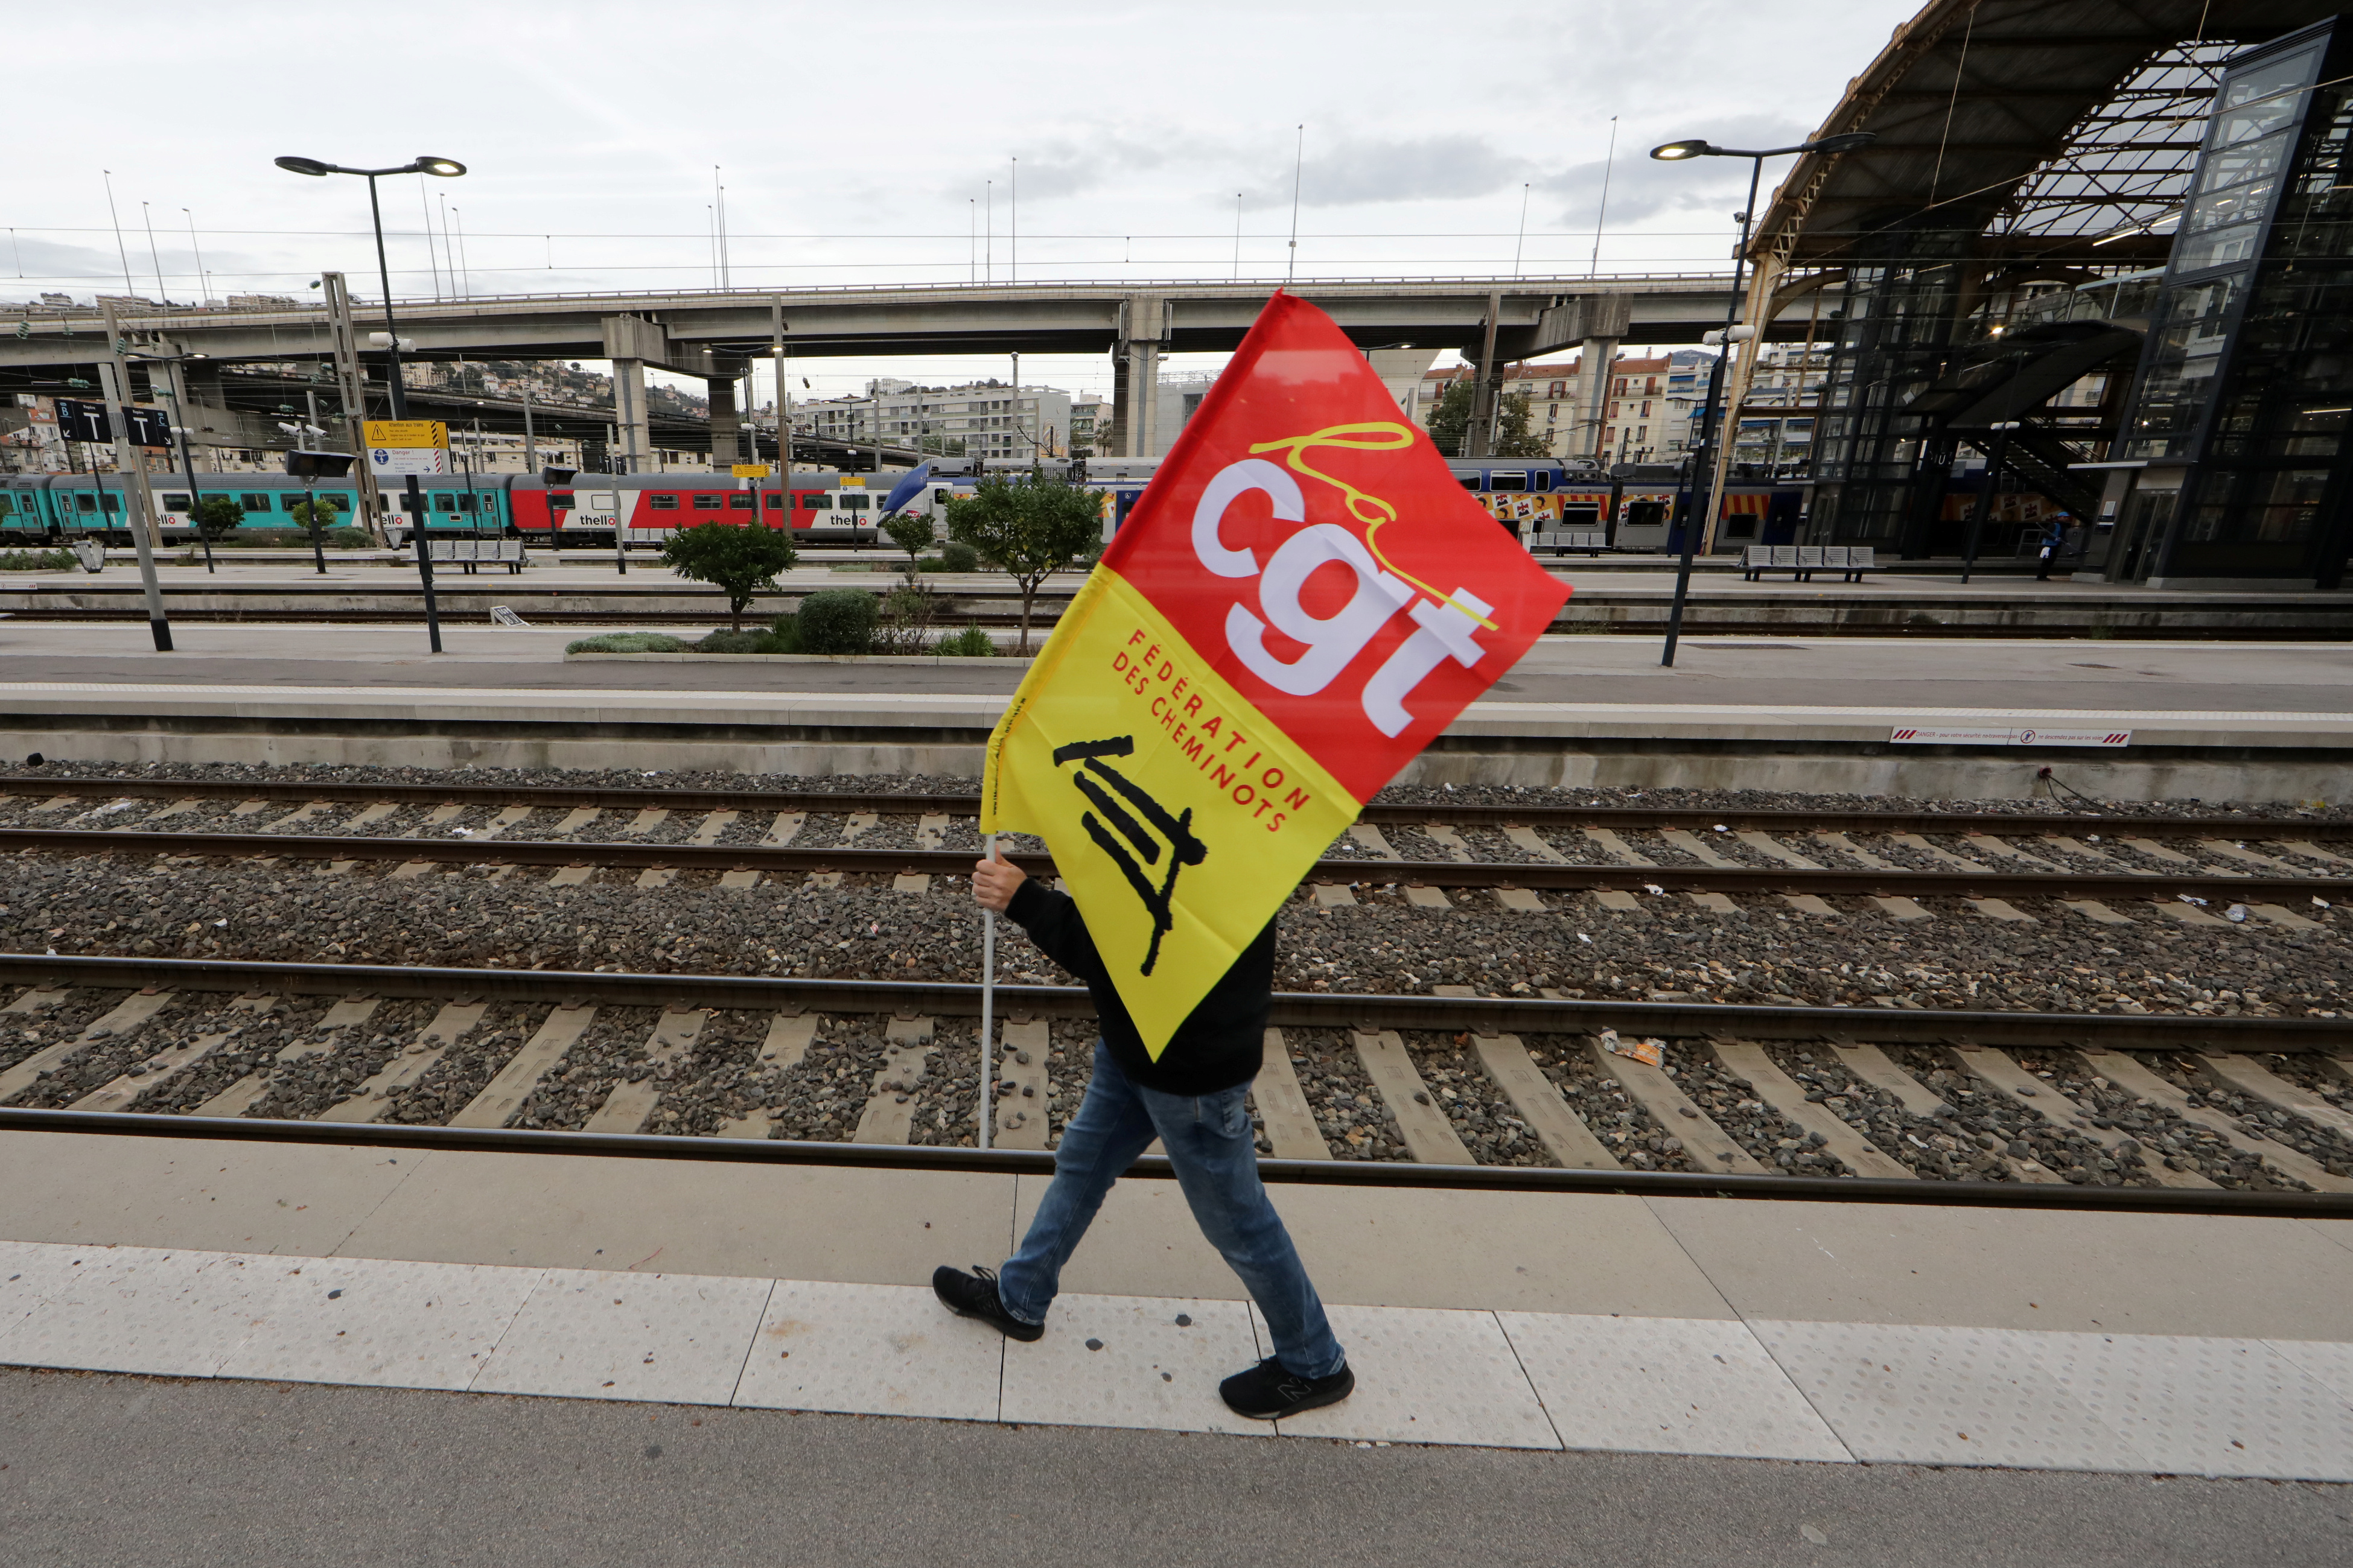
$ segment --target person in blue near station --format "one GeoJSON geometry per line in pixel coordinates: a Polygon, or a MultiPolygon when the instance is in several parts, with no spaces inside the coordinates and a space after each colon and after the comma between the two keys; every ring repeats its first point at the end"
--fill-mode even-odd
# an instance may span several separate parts
{"type": "Polygon", "coordinates": [[[1016,1342],[1039,1339],[1064,1267],[1116,1180],[1157,1136],[1197,1223],[1250,1290],[1269,1327],[1275,1354],[1222,1382],[1219,1390],[1228,1406],[1247,1418],[1271,1420],[1339,1402],[1352,1393],[1356,1381],[1295,1247],[1259,1178],[1255,1131],[1244,1099],[1262,1062],[1263,1037],[1271,1005],[1275,927],[1271,921],[1177,1030],[1157,1061],[1146,1050],[1072,899],[1028,879],[1019,868],[997,857],[976,864],[973,892],[982,906],[1009,914],[1044,952],[1088,985],[1102,1028],[1085,1099],[1055,1150],[1055,1175],[1018,1251],[997,1269],[939,1268],[932,1280],[937,1296],[951,1310],[991,1324],[1016,1342]]]}

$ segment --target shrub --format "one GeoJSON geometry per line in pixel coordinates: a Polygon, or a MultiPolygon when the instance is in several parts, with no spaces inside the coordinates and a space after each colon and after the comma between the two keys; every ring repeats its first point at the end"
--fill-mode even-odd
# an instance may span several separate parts
{"type": "Polygon", "coordinates": [[[788,611],[776,616],[771,625],[770,634],[775,646],[771,651],[780,653],[797,654],[805,651],[799,624],[794,612],[788,611]]]}
{"type": "Polygon", "coordinates": [[[719,630],[710,634],[691,645],[692,650],[698,652],[739,655],[762,655],[782,651],[774,634],[765,630],[719,630]]]}
{"type": "Polygon", "coordinates": [[[997,650],[989,635],[976,625],[968,625],[964,628],[943,638],[934,647],[935,653],[946,657],[985,658],[997,656],[997,650]]]}
{"type": "Polygon", "coordinates": [[[891,591],[883,597],[881,616],[871,649],[877,653],[919,655],[926,651],[930,626],[942,604],[927,584],[913,581],[891,591]]]}
{"type": "Polygon", "coordinates": [[[880,606],[875,595],[860,590],[824,590],[809,595],[800,605],[797,616],[802,647],[811,654],[841,655],[865,654],[871,650],[880,606]]]}
{"type": "Polygon", "coordinates": [[[325,537],[325,542],[330,548],[343,549],[361,549],[373,547],[375,542],[364,528],[346,525],[330,529],[325,537]]]}
{"type": "Polygon", "coordinates": [[[244,516],[244,510],[240,504],[227,496],[203,497],[197,503],[195,520],[201,536],[217,542],[223,541],[238,528],[244,516]]]}
{"type": "Polygon", "coordinates": [[[0,553],[0,571],[54,571],[71,570],[78,563],[70,550],[32,551],[16,550],[0,553]]]}
{"type": "Polygon", "coordinates": [[[623,632],[604,634],[573,641],[566,646],[566,653],[667,653],[689,651],[689,644],[675,637],[660,633],[623,632]]]}
{"type": "Polygon", "coordinates": [[[968,573],[979,570],[979,555],[974,546],[961,540],[951,540],[943,547],[940,557],[940,570],[955,573],[968,573]]]}

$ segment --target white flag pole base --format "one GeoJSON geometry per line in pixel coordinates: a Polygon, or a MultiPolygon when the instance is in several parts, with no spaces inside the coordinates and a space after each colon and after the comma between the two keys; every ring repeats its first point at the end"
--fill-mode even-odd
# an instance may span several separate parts
{"type": "MultiPolygon", "coordinates": [[[[996,910],[984,908],[983,965],[980,1031],[981,1095],[978,1111],[978,1147],[985,1151],[992,1147],[995,1094],[993,1066],[993,1017],[994,955],[996,938],[996,910]]],[[[985,858],[993,863],[997,858],[997,835],[992,832],[985,837],[985,858]]]]}

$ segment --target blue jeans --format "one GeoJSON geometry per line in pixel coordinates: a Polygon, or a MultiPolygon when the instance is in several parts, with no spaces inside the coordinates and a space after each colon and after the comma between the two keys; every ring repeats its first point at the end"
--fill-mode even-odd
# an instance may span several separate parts
{"type": "Polygon", "coordinates": [[[999,1297],[1007,1310],[1024,1322],[1043,1323],[1062,1270],[1116,1180],[1156,1136],[1162,1141],[1197,1224],[1248,1289],[1270,1327],[1276,1355],[1286,1371],[1302,1377],[1324,1377],[1338,1371],[1346,1362],[1287,1231],[1258,1177],[1254,1131],[1245,1105],[1247,1084],[1202,1097],[1173,1096],[1133,1084],[1098,1039],[1092,1079],[1078,1115],[1067,1125],[1056,1153],[1056,1173],[1018,1249],[999,1270],[999,1297]]]}

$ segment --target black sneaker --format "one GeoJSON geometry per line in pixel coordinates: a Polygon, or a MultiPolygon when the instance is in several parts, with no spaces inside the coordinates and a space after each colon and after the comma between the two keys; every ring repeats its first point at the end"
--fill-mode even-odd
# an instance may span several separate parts
{"type": "Polygon", "coordinates": [[[1303,1378],[1285,1370],[1277,1358],[1270,1357],[1255,1366],[1222,1381],[1219,1392],[1229,1406],[1239,1415],[1252,1420],[1273,1420],[1338,1403],[1349,1396],[1356,1384],[1352,1370],[1345,1365],[1336,1372],[1320,1378],[1303,1378]]]}
{"type": "Polygon", "coordinates": [[[999,1297],[995,1271],[976,1265],[970,1275],[942,1265],[934,1272],[933,1287],[941,1302],[956,1314],[982,1321],[995,1326],[1009,1339],[1033,1342],[1042,1337],[1043,1326],[1027,1323],[1011,1315],[1004,1307],[999,1297]]]}

